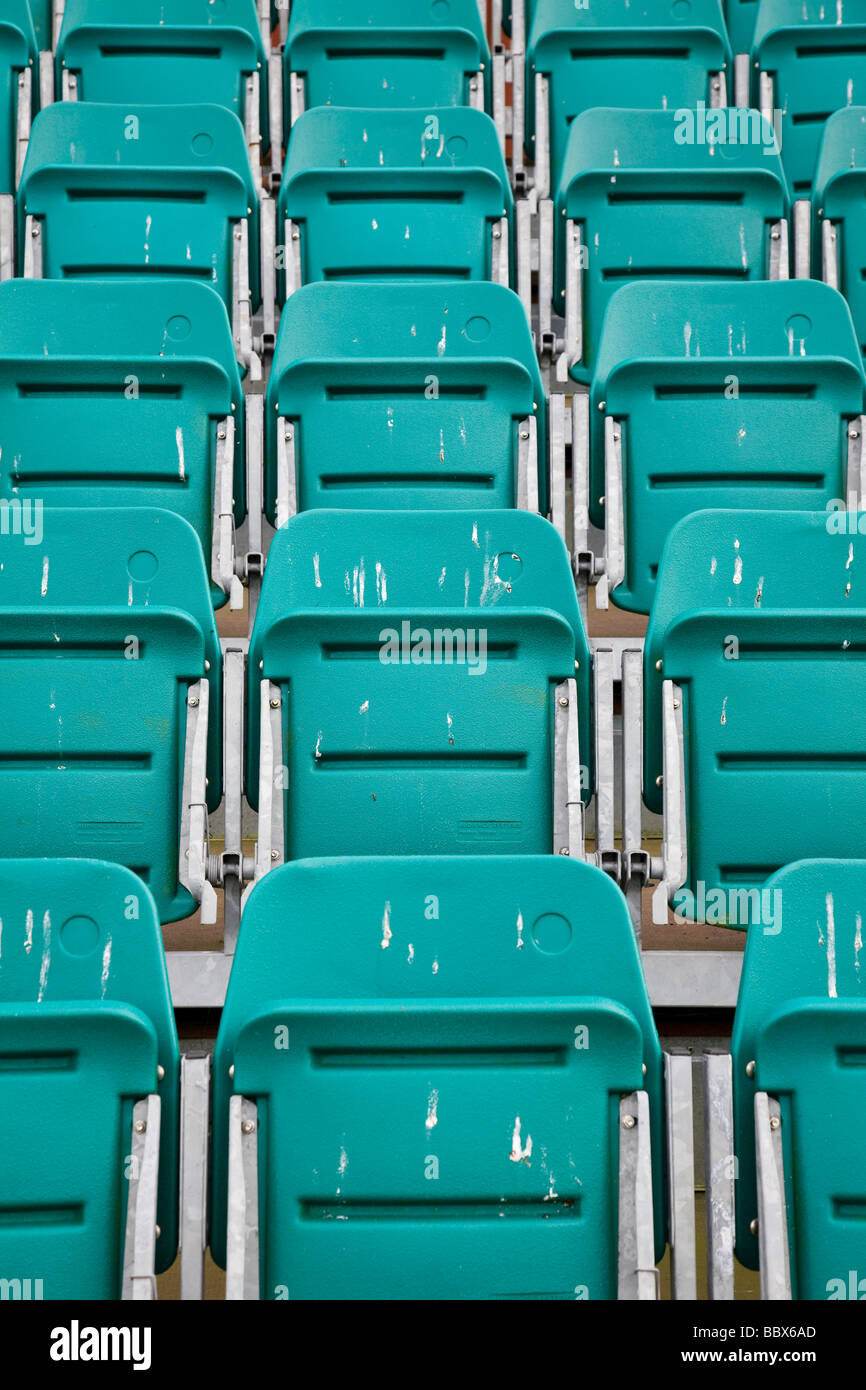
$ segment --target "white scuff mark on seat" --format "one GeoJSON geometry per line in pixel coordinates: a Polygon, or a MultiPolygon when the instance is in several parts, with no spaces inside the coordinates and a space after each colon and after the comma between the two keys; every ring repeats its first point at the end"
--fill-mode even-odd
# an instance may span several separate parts
{"type": "Polygon", "coordinates": [[[344,577],[344,585],[347,596],[351,593],[351,582],[348,570],[346,570],[344,577]]]}
{"type": "Polygon", "coordinates": [[[0,959],[2,959],[2,934],[3,926],[2,917],[0,917],[0,959]]]}
{"type": "Polygon", "coordinates": [[[446,712],[446,720],[448,732],[449,744],[454,745],[453,728],[453,718],[451,712],[446,712]]]}
{"type": "Polygon", "coordinates": [[[146,218],[145,237],[144,247],[145,255],[145,264],[149,264],[149,238],[152,225],[152,216],[148,215],[146,218]]]}
{"type": "Polygon", "coordinates": [[[106,992],[110,970],[112,950],[112,938],[110,933],[108,933],[106,942],[102,958],[101,981],[101,998],[104,999],[106,992]]]}
{"type": "Polygon", "coordinates": [[[522,911],[518,910],[517,921],[516,925],[517,931],[517,950],[523,949],[525,943],[523,939],[524,921],[522,911]]]}
{"type": "Polygon", "coordinates": [[[762,574],[759,578],[755,596],[754,605],[756,608],[761,606],[764,580],[764,576],[762,574]]]}
{"type": "Polygon", "coordinates": [[[472,542],[476,548],[480,548],[479,544],[478,535],[478,529],[477,522],[473,522],[472,535],[472,542]]]}
{"type": "Polygon", "coordinates": [[[323,731],[319,730],[315,747],[314,756],[316,760],[321,759],[321,754],[320,747],[323,735],[323,731]]]}
{"type": "Polygon", "coordinates": [[[846,598],[850,597],[851,589],[851,585],[850,581],[846,584],[845,595],[846,598]]]}
{"type": "Polygon", "coordinates": [[[393,934],[390,926],[391,916],[391,905],[390,901],[386,901],[383,914],[382,925],[382,937],[380,945],[383,950],[388,949],[393,934]]]}
{"type": "Polygon", "coordinates": [[[437,1112],[439,1097],[439,1093],[437,1089],[432,1089],[428,1098],[427,1107],[427,1114],[425,1124],[427,1131],[431,1130],[438,1124],[438,1116],[437,1112]]]}
{"type": "Polygon", "coordinates": [[[393,408],[389,406],[387,409],[386,416],[387,426],[390,430],[394,428],[394,415],[393,408]]]}
{"type": "Polygon", "coordinates": [[[41,593],[42,597],[45,597],[47,593],[49,570],[49,557],[45,556],[43,559],[41,589],[41,593]]]}
{"type": "Polygon", "coordinates": [[[360,705],[359,709],[359,713],[364,714],[369,711],[369,698],[360,705]]]}
{"type": "Polygon", "coordinates": [[[133,591],[133,584],[130,579],[128,590],[128,606],[132,608],[134,600],[133,591]]]}
{"type": "Polygon", "coordinates": [[[412,337],[417,337],[417,330],[416,325],[413,324],[410,329],[410,333],[412,337]]]}
{"type": "Polygon", "coordinates": [[[843,0],[836,0],[836,24],[840,26],[843,22],[843,0]]]}
{"type": "Polygon", "coordinates": [[[408,945],[408,950],[407,963],[412,964],[414,960],[414,947],[411,941],[408,945]]]}
{"type": "Polygon", "coordinates": [[[25,939],[24,946],[25,952],[29,954],[32,948],[33,924],[34,924],[33,911],[28,909],[26,914],[25,925],[25,939]]]}
{"type": "Polygon", "coordinates": [[[720,722],[723,727],[726,723],[726,708],[728,696],[724,696],[721,714],[720,722]]]}
{"type": "Polygon", "coordinates": [[[715,556],[711,556],[710,574],[712,577],[715,573],[717,568],[717,560],[715,556]]]}
{"type": "Polygon", "coordinates": [[[745,438],[747,433],[745,428],[741,426],[738,430],[736,435],[738,446],[741,446],[743,441],[745,438]]]}
{"type": "Polygon", "coordinates": [[[522,1147],[521,1140],[521,1121],[518,1115],[515,1120],[512,1141],[512,1147],[509,1157],[512,1162],[525,1162],[528,1167],[532,1152],[532,1136],[527,1134],[526,1145],[522,1147]]]}
{"type": "Polygon", "coordinates": [[[685,322],[683,330],[684,334],[685,354],[687,358],[691,356],[690,348],[692,333],[692,326],[690,322],[685,322]]]}
{"type": "Polygon", "coordinates": [[[377,602],[379,604],[387,603],[387,576],[380,562],[376,562],[376,580],[377,602]]]}
{"type": "Polygon", "coordinates": [[[846,85],[846,105],[850,107],[853,103],[853,78],[849,78],[846,85]]]}
{"type": "Polygon", "coordinates": [[[341,1144],[337,1172],[337,1176],[341,1180],[336,1189],[336,1195],[340,1195],[341,1191],[341,1184],[348,1167],[348,1158],[345,1146],[341,1144]]]}
{"type": "Polygon", "coordinates": [[[438,580],[438,587],[442,590],[444,586],[446,575],[446,568],[447,567],[443,566],[438,580]]]}
{"type": "Polygon", "coordinates": [[[850,568],[854,558],[853,541],[849,545],[848,554],[846,562],[846,570],[850,568]]]}
{"type": "Polygon", "coordinates": [[[365,127],[362,133],[362,143],[368,143],[368,132],[365,127]]]}
{"type": "Polygon", "coordinates": [[[828,977],[828,998],[837,998],[835,927],[833,893],[828,891],[825,899],[827,918],[827,940],[826,944],[828,977]]]}
{"type": "Polygon", "coordinates": [[[737,556],[735,560],[735,565],[733,579],[733,583],[738,586],[742,581],[742,560],[740,556],[737,556]]]}
{"type": "Polygon", "coordinates": [[[404,235],[404,240],[410,240],[410,229],[408,225],[406,225],[404,235]]]}
{"type": "Polygon", "coordinates": [[[732,357],[733,355],[733,328],[732,324],[728,324],[728,355],[732,357]]]}
{"type": "Polygon", "coordinates": [[[437,345],[437,353],[440,358],[443,356],[446,350],[447,336],[447,325],[443,323],[441,337],[437,345]]]}
{"type": "Polygon", "coordinates": [[[378,230],[378,221],[374,218],[371,223],[373,230],[378,230]]]}
{"type": "Polygon", "coordinates": [[[50,913],[46,910],[43,920],[43,945],[38,995],[37,1002],[43,1002],[44,995],[51,958],[51,926],[50,913]]]}
{"type": "Polygon", "coordinates": [[[432,966],[432,974],[438,974],[439,968],[438,958],[434,958],[432,966]]]}
{"type": "Polygon", "coordinates": [[[739,235],[741,254],[741,263],[744,270],[748,270],[748,259],[745,241],[744,225],[741,222],[739,230],[739,235]]]}
{"type": "Polygon", "coordinates": [[[322,583],[320,575],[320,557],[318,552],[316,552],[313,557],[314,579],[315,585],[318,589],[322,587],[322,583]]]}
{"type": "Polygon", "coordinates": [[[470,576],[468,567],[465,572],[465,582],[464,587],[465,591],[464,596],[464,607],[468,607],[468,603],[470,582],[470,576]]]}
{"type": "Polygon", "coordinates": [[[187,243],[186,250],[186,259],[189,263],[191,260],[191,246],[187,243]]]}
{"type": "Polygon", "coordinates": [[[365,564],[364,557],[361,557],[358,565],[354,567],[353,574],[353,582],[352,586],[353,600],[355,606],[364,607],[365,579],[365,564]]]}
{"type": "Polygon", "coordinates": [[[444,464],[445,458],[444,435],[444,431],[441,427],[440,430],[439,462],[444,464]]]}
{"type": "Polygon", "coordinates": [[[185,478],[185,467],[184,448],[183,431],[181,426],[176,427],[176,441],[179,463],[179,476],[181,479],[185,478]]]}
{"type": "Polygon", "coordinates": [[[620,167],[620,162],[619,153],[616,147],[613,152],[613,167],[617,168],[620,167]]]}
{"type": "MultiPolygon", "coordinates": [[[[855,972],[859,980],[861,965],[859,957],[862,946],[862,918],[859,912],[855,914],[854,962],[855,972]]],[[[0,922],[0,930],[2,930],[2,922],[0,922]]]]}

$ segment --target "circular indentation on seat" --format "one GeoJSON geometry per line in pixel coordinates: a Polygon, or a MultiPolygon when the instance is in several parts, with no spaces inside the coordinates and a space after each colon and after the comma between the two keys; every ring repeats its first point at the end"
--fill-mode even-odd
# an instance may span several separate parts
{"type": "Polygon", "coordinates": [[[672,16],[678,20],[685,20],[690,16],[692,7],[691,0],[674,0],[671,9],[672,16]]]}
{"type": "Polygon", "coordinates": [[[192,328],[190,320],[185,315],[176,315],[169,319],[166,325],[166,332],[168,337],[175,341],[179,341],[185,339],[190,335],[192,328]]]}
{"type": "Polygon", "coordinates": [[[435,19],[446,19],[450,14],[451,7],[450,0],[433,0],[431,7],[431,13],[435,19]]]}
{"type": "Polygon", "coordinates": [[[801,341],[806,338],[812,329],[812,322],[808,316],[800,314],[795,314],[786,321],[786,332],[789,338],[796,342],[801,341]]]}
{"type": "Polygon", "coordinates": [[[464,330],[465,335],[471,342],[480,342],[486,339],[489,335],[491,331],[491,325],[488,319],[482,316],[474,316],[467,321],[464,330]]]}
{"type": "Polygon", "coordinates": [[[461,136],[452,136],[447,141],[445,147],[448,154],[455,160],[465,157],[468,147],[468,143],[465,137],[461,136]]]}
{"type": "Polygon", "coordinates": [[[200,132],[194,136],[191,143],[191,147],[194,154],[203,157],[211,153],[214,143],[213,138],[208,132],[200,132]]]}
{"type": "Polygon", "coordinates": [[[158,569],[159,562],[156,556],[151,551],[141,550],[131,554],[128,563],[128,573],[135,582],[146,582],[154,577],[158,569]]]}
{"type": "Polygon", "coordinates": [[[545,954],[558,954],[566,950],[570,944],[572,936],[572,928],[570,922],[560,914],[548,913],[539,917],[533,925],[531,931],[533,943],[538,950],[545,954]]]}
{"type": "Polygon", "coordinates": [[[88,916],[78,915],[70,918],[61,926],[59,936],[62,947],[69,954],[75,956],[85,956],[95,951],[99,943],[100,933],[97,923],[88,916]]]}
{"type": "Polygon", "coordinates": [[[523,563],[520,557],[512,552],[501,552],[495,557],[493,565],[493,572],[496,579],[500,582],[510,587],[522,575],[523,563]]]}

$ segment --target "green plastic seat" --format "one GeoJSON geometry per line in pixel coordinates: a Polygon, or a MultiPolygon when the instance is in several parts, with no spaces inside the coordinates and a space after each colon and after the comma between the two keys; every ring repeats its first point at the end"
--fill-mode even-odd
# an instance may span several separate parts
{"type": "MultiPolygon", "coordinates": [[[[484,280],[492,278],[492,224],[505,217],[511,229],[513,199],[494,123],[485,113],[469,108],[444,108],[428,113],[411,110],[348,109],[318,107],[304,113],[293,126],[279,198],[280,228],[287,218],[300,225],[301,280],[484,280]]],[[[509,229],[509,259],[514,259],[509,229]]]]}
{"type": "Polygon", "coordinates": [[[866,384],[850,313],[840,293],[816,281],[790,280],[726,285],[638,281],[623,287],[612,296],[605,317],[591,392],[593,436],[591,494],[595,524],[604,525],[605,467],[604,415],[622,421],[625,579],[613,592],[617,606],[648,614],[655,594],[657,570],[665,539],[676,522],[690,512],[716,507],[817,510],[847,495],[847,431],[850,420],[862,414],[866,384]]]}
{"type": "Polygon", "coordinates": [[[866,692],[866,541],[858,530],[861,513],[843,511],[802,512],[698,511],[675,525],[663,552],[645,649],[645,801],[654,810],[661,810],[662,740],[662,685],[668,679],[681,689],[684,744],[687,880],[673,900],[683,917],[701,916],[705,900],[707,920],[744,928],[755,916],[757,901],[735,895],[762,888],[782,866],[804,857],[856,858],[862,854],[861,822],[866,811],[866,745],[861,718],[866,692]]]}
{"type": "Polygon", "coordinates": [[[585,800],[592,786],[589,654],[566,549],[550,522],[527,512],[359,512],[317,510],[298,514],[277,532],[271,547],[251,642],[247,789],[256,806],[260,755],[260,681],[282,686],[282,744],[285,857],[349,854],[408,854],[547,853],[553,849],[553,722],[556,684],[577,675],[579,751],[585,800]]]}
{"type": "Polygon", "coordinates": [[[28,68],[31,72],[31,105],[34,112],[38,104],[38,80],[36,39],[27,0],[4,0],[0,13],[0,194],[13,194],[16,186],[17,136],[17,117],[19,97],[19,75],[28,68]]]}
{"type": "Polygon", "coordinates": [[[535,146],[536,76],[547,77],[549,85],[551,191],[555,192],[566,155],[570,125],[580,113],[601,106],[674,110],[710,103],[712,75],[730,66],[731,56],[720,0],[694,0],[686,6],[671,5],[670,0],[594,0],[580,8],[571,0],[536,0],[528,34],[526,62],[527,151],[531,154],[535,146]]]}
{"type": "Polygon", "coordinates": [[[64,71],[76,74],[79,100],[102,103],[212,103],[224,106],[244,122],[247,78],[259,74],[260,131],[268,133],[268,89],[267,60],[254,0],[165,0],[137,0],[134,8],[125,10],[114,0],[66,0],[56,55],[58,91],[64,71]]]}
{"type": "Polygon", "coordinates": [[[835,247],[838,266],[839,288],[849,303],[861,350],[866,352],[866,285],[864,281],[864,258],[861,248],[866,225],[863,213],[863,199],[866,182],[866,104],[839,111],[826,121],[816,171],[813,204],[815,215],[813,235],[816,274],[821,274],[821,225],[819,212],[837,228],[835,247]]]}
{"type": "Polygon", "coordinates": [[[579,381],[591,381],[603,316],[612,294],[627,281],[639,279],[709,280],[735,283],[769,278],[769,224],[787,216],[788,204],[786,184],[770,127],[755,113],[721,112],[724,139],[708,143],[679,142],[688,125],[673,111],[618,111],[600,108],[583,113],[573,122],[557,201],[555,307],[561,314],[565,309],[566,219],[579,223],[588,263],[583,270],[583,354],[570,373],[579,381]],[[750,143],[749,134],[766,137],[766,145],[750,143]]]}
{"type": "Polygon", "coordinates": [[[652,1128],[657,1253],[664,1250],[662,1060],[632,928],[622,895],[602,871],[574,860],[500,857],[312,860],[277,869],[256,886],[245,911],[215,1053],[213,1254],[225,1263],[227,1108],[232,1091],[259,1103],[258,1161],[261,1297],[269,1299],[617,1298],[618,1096],[642,1089],[648,1093],[652,1128]],[[274,1044],[288,1028],[288,1050],[274,1044]]]}
{"type": "Polygon", "coordinates": [[[297,511],[323,507],[434,509],[505,508],[517,503],[518,421],[535,415],[537,430],[539,503],[543,512],[547,507],[545,395],[523,306],[511,290],[489,283],[359,285],[318,283],[303,287],[289,298],[283,314],[268,390],[267,513],[274,520],[278,478],[277,421],[291,421],[296,462],[297,511]]]}
{"type": "Polygon", "coordinates": [[[53,27],[53,0],[24,0],[25,5],[29,8],[37,46],[39,50],[48,50],[52,49],[53,27]]]}
{"type": "Polygon", "coordinates": [[[760,0],[724,0],[723,6],[726,26],[733,54],[750,54],[760,0]]]}
{"type": "Polygon", "coordinates": [[[781,123],[781,148],[783,162],[793,195],[810,196],[823,128],[828,118],[840,109],[866,103],[866,3],[862,0],[845,0],[844,6],[825,5],[822,0],[761,0],[757,13],[752,51],[752,65],[773,78],[774,108],[781,123]]]}
{"type": "MultiPolygon", "coordinates": [[[[198,534],[205,556],[211,553],[218,421],[234,417],[237,438],[234,486],[238,524],[244,516],[243,394],[225,305],[209,287],[190,281],[109,282],[13,280],[0,284],[0,410],[4,423],[4,453],[8,464],[0,476],[0,497],[21,503],[92,508],[159,506],[181,514],[198,534]]],[[[211,592],[218,607],[227,597],[215,583],[211,592]]]]}
{"type": "Polygon", "coordinates": [[[865,1147],[863,1059],[866,1054],[866,988],[862,966],[862,923],[866,901],[866,864],[863,860],[817,859],[788,865],[769,881],[768,891],[778,894],[782,909],[781,931],[770,933],[750,928],[732,1038],[734,1089],[735,1148],[738,1159],[736,1254],[749,1267],[758,1268],[758,1248],[749,1224],[757,1217],[754,1098],[758,1090],[780,1100],[793,1298],[817,1300],[863,1296],[862,1285],[850,1293],[849,1270],[863,1272],[863,1213],[866,1203],[862,1156],[865,1147]],[[753,1078],[745,1069],[755,1062],[753,1078]]]}
{"type": "Polygon", "coordinates": [[[293,74],[303,82],[305,106],[370,107],[417,107],[425,112],[433,108],[474,104],[469,84],[475,74],[481,73],[481,100],[490,98],[490,51],[476,0],[451,0],[445,5],[427,4],[417,12],[402,0],[370,0],[360,8],[349,0],[292,0],[284,56],[286,93],[293,74]]]}
{"type": "Polygon", "coordinates": [[[106,509],[97,519],[85,508],[14,508],[4,501],[0,521],[0,694],[5,716],[0,742],[3,847],[8,857],[103,857],[128,866],[148,884],[163,922],[183,918],[195,910],[192,896],[179,880],[180,810],[186,724],[186,685],[209,679],[209,807],[214,811],[221,797],[220,652],[200,542],[189,524],[173,513],[150,508],[106,509]]]}
{"type": "Polygon", "coordinates": [[[41,111],[34,122],[21,182],[19,205],[19,241],[23,244],[26,215],[42,219],[43,276],[56,279],[164,278],[168,276],[205,281],[220,294],[230,310],[232,303],[233,230],[245,218],[249,224],[251,302],[259,303],[258,208],[242,125],[232,113],[217,105],[146,106],[60,102],[41,111]]]}
{"type": "Polygon", "coordinates": [[[156,906],[149,890],[134,874],[114,864],[86,859],[0,859],[0,918],[3,924],[0,1013],[0,1265],[5,1279],[18,1279],[41,1280],[41,1297],[56,1300],[120,1298],[133,1103],[153,1093],[161,1099],[159,1169],[157,1273],[173,1262],[178,1245],[179,1052],[156,906]]]}

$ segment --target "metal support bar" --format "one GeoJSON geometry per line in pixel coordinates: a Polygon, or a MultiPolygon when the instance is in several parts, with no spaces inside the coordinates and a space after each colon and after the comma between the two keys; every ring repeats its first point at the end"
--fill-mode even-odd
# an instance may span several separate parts
{"type": "Polygon", "coordinates": [[[263,42],[268,53],[270,54],[271,46],[271,0],[258,0],[259,16],[260,26],[263,42]]]}
{"type": "Polygon", "coordinates": [[[598,580],[596,599],[596,607],[606,611],[610,594],[622,583],[625,577],[624,492],[623,477],[623,423],[607,415],[604,422],[605,468],[605,517],[604,572],[598,580]]]}
{"type": "Polygon", "coordinates": [[[517,509],[538,513],[539,509],[537,419],[532,415],[518,421],[517,462],[517,509]]]}
{"type": "Polygon", "coordinates": [[[550,519],[562,540],[567,547],[566,512],[566,435],[565,396],[559,392],[549,396],[548,409],[549,462],[548,472],[550,505],[550,519]]]}
{"type": "Polygon", "coordinates": [[[275,198],[264,195],[260,200],[260,237],[261,241],[260,262],[262,297],[262,336],[259,348],[261,356],[268,360],[272,358],[276,343],[277,309],[276,237],[277,219],[277,206],[275,198]]]}
{"type": "Polygon", "coordinates": [[[792,1299],[792,1294],[781,1125],[780,1103],[765,1092],[756,1092],[754,1104],[758,1209],[758,1237],[762,1300],[785,1301],[792,1299]]]}
{"type": "Polygon", "coordinates": [[[517,248],[517,288],[530,328],[533,320],[532,307],[532,211],[530,203],[525,199],[519,199],[515,205],[517,248]]]}
{"type": "Polygon", "coordinates": [[[223,733],[225,848],[222,877],[225,899],[224,950],[228,955],[234,952],[239,928],[243,882],[243,850],[242,827],[245,708],[245,652],[238,647],[226,646],[223,655],[223,733]]]}
{"type": "Polygon", "coordinates": [[[792,212],[793,240],[793,256],[794,278],[807,279],[811,277],[811,219],[812,215],[811,202],[807,197],[794,201],[792,212]]]}
{"type": "Polygon", "coordinates": [[[773,120],[774,92],[773,78],[767,73],[762,70],[759,74],[758,92],[759,98],[759,109],[762,115],[772,126],[773,120]]]}
{"type": "Polygon", "coordinates": [[[846,498],[848,510],[862,510],[866,499],[866,436],[863,431],[866,427],[866,416],[861,415],[850,421],[846,432],[847,441],[846,498]]]}
{"type": "Polygon", "coordinates": [[[637,1091],[621,1099],[619,1111],[618,1296],[620,1300],[655,1300],[657,1296],[657,1272],[654,1262],[654,1243],[651,1153],[648,1097],[646,1091],[637,1091]]]}
{"type": "Polygon", "coordinates": [[[484,78],[483,72],[479,71],[472,74],[469,79],[468,89],[468,106],[476,110],[483,112],[485,109],[485,101],[484,78]]]}
{"type": "MultiPolygon", "coordinates": [[[[15,249],[16,227],[15,201],[12,194],[0,195],[0,282],[16,277],[16,253],[15,249]]],[[[27,217],[27,234],[29,239],[31,225],[35,220],[27,217]]],[[[27,271],[25,266],[25,276],[27,271]]]]}
{"type": "Polygon", "coordinates": [[[664,747],[663,800],[664,812],[663,875],[653,894],[652,911],[654,924],[664,925],[667,921],[667,906],[674,892],[685,883],[687,875],[686,815],[682,689],[669,679],[663,682],[663,743],[664,747]]]}
{"type": "Polygon", "coordinates": [[[697,1300],[693,1109],[692,1078],[692,1059],[690,1055],[665,1053],[665,1079],[669,1209],[670,1217],[669,1242],[671,1249],[671,1291],[673,1300],[697,1300]]]}
{"type": "Polygon", "coordinates": [[[547,77],[536,73],[535,86],[535,161],[534,190],[539,203],[551,197],[550,140],[549,83],[547,77]]]}
{"type": "Polygon", "coordinates": [[[557,381],[569,382],[571,367],[581,361],[583,342],[583,308],[581,256],[581,226],[570,218],[566,225],[565,345],[565,351],[557,358],[557,381]]]}
{"type": "Polygon", "coordinates": [[[789,248],[788,243],[789,231],[787,219],[783,218],[771,226],[770,233],[768,279],[773,280],[787,280],[789,276],[789,248]]]}
{"type": "Polygon", "coordinates": [[[180,1296],[183,1301],[202,1301],[204,1297],[204,1259],[208,1233],[208,1174],[211,1056],[205,1053],[187,1053],[181,1059],[180,1194],[180,1296]]]}
{"type": "MultiPolygon", "coordinates": [[[[598,566],[589,541],[590,463],[590,399],[588,393],[576,391],[572,398],[571,413],[571,440],[573,532],[573,565],[581,608],[585,621],[588,613],[588,586],[594,580],[598,566]]],[[[550,399],[550,409],[557,398],[554,393],[550,399]]]]}
{"type": "Polygon", "coordinates": [[[26,68],[18,74],[18,89],[16,129],[16,170],[15,179],[16,189],[19,184],[29,141],[32,116],[32,72],[30,68],[26,68]]]}
{"type": "Polygon", "coordinates": [[[503,157],[506,155],[507,127],[506,83],[506,71],[507,61],[505,53],[501,50],[492,52],[492,97],[493,117],[503,157]]]}
{"type": "Polygon", "coordinates": [[[287,39],[291,5],[291,0],[277,0],[280,41],[281,45],[284,45],[287,39]]]}
{"type": "MultiPolygon", "coordinates": [[[[258,836],[254,877],[256,882],[277,864],[283,862],[285,847],[283,784],[282,694],[280,686],[262,679],[260,697],[261,704],[258,836]]],[[[244,902],[251,889],[252,885],[244,893],[244,902]]]]}
{"type": "Polygon", "coordinates": [[[743,109],[750,108],[751,104],[750,96],[751,80],[751,59],[749,53],[739,53],[734,56],[734,106],[743,109]]]}
{"type": "Polygon", "coordinates": [[[281,179],[283,157],[283,134],[284,124],[283,101],[283,63],[281,51],[275,51],[270,54],[268,61],[269,115],[270,139],[270,192],[274,195],[281,179]]]}
{"type": "Polygon", "coordinates": [[[299,227],[290,219],[286,219],[284,235],[285,248],[284,252],[286,277],[286,300],[303,284],[302,275],[300,233],[299,227]]]}
{"type": "Polygon", "coordinates": [[[840,287],[839,266],[839,252],[838,229],[835,224],[826,219],[821,222],[822,243],[821,247],[822,257],[822,280],[837,291],[840,287]]]}
{"type": "Polygon", "coordinates": [[[554,203],[546,198],[538,204],[538,242],[539,262],[538,285],[538,338],[539,356],[551,351],[554,280],[554,203]]]}
{"type": "Polygon", "coordinates": [[[595,710],[596,810],[596,855],[615,850],[614,804],[614,741],[613,718],[614,692],[614,652],[609,648],[595,647],[593,664],[594,706],[595,710]]]}
{"type": "Polygon", "coordinates": [[[208,845],[206,790],[209,684],[205,678],[188,686],[180,836],[179,881],[199,904],[202,924],[208,925],[216,922],[217,901],[214,889],[207,879],[208,845]]]}
{"type": "Polygon", "coordinates": [[[643,708],[643,656],[641,651],[629,649],[621,653],[622,695],[622,846],[624,877],[623,885],[638,943],[641,939],[642,915],[642,888],[649,878],[649,861],[642,847],[643,708]]]}
{"type": "Polygon", "coordinates": [[[39,53],[39,109],[43,110],[55,101],[55,82],[54,55],[53,51],[46,50],[39,53]]]}
{"type": "Polygon", "coordinates": [[[256,1103],[236,1094],[229,1101],[229,1137],[226,1266],[226,1300],[259,1300],[258,1159],[258,1131],[256,1103]]]}
{"type": "Polygon", "coordinates": [[[704,1058],[706,1144],[706,1204],[708,1297],[712,1300],[730,1300],[734,1299],[735,1185],[736,1162],[734,1155],[733,1119],[732,1060],[730,1054],[707,1054],[704,1058]]]}
{"type": "Polygon", "coordinates": [[[245,76],[245,93],[244,126],[249,160],[257,195],[261,196],[262,184],[262,141],[260,99],[260,80],[258,71],[245,76]]]}
{"type": "Polygon", "coordinates": [[[582,860],[584,856],[584,824],[578,716],[577,685],[573,677],[557,685],[555,693],[554,734],[554,853],[582,860]]]}
{"type": "Polygon", "coordinates": [[[720,71],[712,74],[710,82],[710,98],[709,105],[711,109],[727,107],[727,84],[725,72],[720,71]]]}
{"type": "Polygon", "coordinates": [[[243,608],[243,587],[235,571],[234,510],[234,495],[235,422],[231,415],[217,422],[216,460],[215,464],[211,567],[211,579],[228,596],[230,610],[237,611],[243,608]]]}
{"type": "Polygon", "coordinates": [[[23,270],[24,278],[43,279],[43,263],[42,220],[28,213],[25,224],[25,244],[23,250],[24,261],[23,270]]]}
{"type": "Polygon", "coordinates": [[[491,230],[491,280],[496,283],[508,288],[510,283],[509,227],[507,218],[503,217],[493,222],[491,230]]]}
{"type": "Polygon", "coordinates": [[[263,382],[248,383],[245,399],[246,457],[247,511],[247,539],[246,576],[248,591],[250,626],[254,620],[261,583],[263,564],[263,493],[264,409],[265,399],[263,382]]]}
{"type": "Polygon", "coordinates": [[[79,97],[78,84],[78,75],[64,68],[61,73],[61,99],[64,101],[77,101],[79,97]]]}
{"type": "Polygon", "coordinates": [[[515,187],[523,183],[525,178],[524,152],[526,96],[526,40],[524,0],[512,0],[512,27],[510,48],[512,91],[512,179],[515,187]]]}
{"type": "Polygon", "coordinates": [[[277,424],[277,484],[276,525],[278,529],[297,513],[297,432],[300,427],[298,423],[279,416],[277,424]]]}
{"type": "Polygon", "coordinates": [[[153,1301],[157,1296],[155,1269],[155,1251],[158,1232],[157,1221],[157,1204],[161,1103],[159,1094],[152,1094],[134,1104],[133,1111],[131,1151],[125,1163],[129,1182],[123,1255],[122,1300],[153,1301]]]}
{"type": "Polygon", "coordinates": [[[305,111],[305,90],[303,76],[291,70],[289,77],[290,129],[305,111]]]}
{"type": "Polygon", "coordinates": [[[250,368],[252,363],[252,312],[249,273],[249,228],[247,219],[243,219],[235,225],[233,233],[233,310],[232,319],[233,335],[237,359],[245,368],[250,368]]]}
{"type": "Polygon", "coordinates": [[[54,0],[53,6],[52,43],[52,48],[56,50],[61,29],[65,10],[65,0],[54,0]]]}

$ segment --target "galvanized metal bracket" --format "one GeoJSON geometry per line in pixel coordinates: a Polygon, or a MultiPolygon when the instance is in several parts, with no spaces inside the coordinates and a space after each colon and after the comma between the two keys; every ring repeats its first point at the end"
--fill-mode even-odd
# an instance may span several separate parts
{"type": "Polygon", "coordinates": [[[229,1129],[226,1276],[226,1300],[260,1300],[258,1197],[258,1117],[255,1102],[236,1094],[229,1101],[229,1129]]]}
{"type": "Polygon", "coordinates": [[[130,1153],[124,1161],[128,1184],[121,1295],[124,1301],[152,1301],[156,1299],[155,1252],[158,1232],[157,1219],[157,1205],[161,1104],[159,1094],[152,1094],[134,1104],[130,1153]]]}
{"type": "Polygon", "coordinates": [[[759,1258],[761,1278],[761,1299],[771,1301],[788,1301],[792,1299],[792,1292],[784,1170],[781,1109],[778,1100],[763,1092],[756,1092],[754,1105],[757,1177],[759,1258]]]}
{"type": "Polygon", "coordinates": [[[654,1262],[654,1237],[651,1151],[648,1095],[645,1091],[636,1091],[621,1099],[619,1111],[618,1268],[618,1299],[623,1300],[656,1300],[658,1296],[658,1274],[654,1262]]]}

